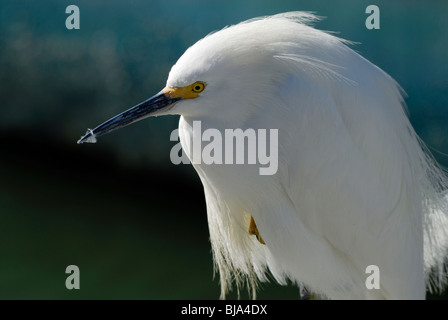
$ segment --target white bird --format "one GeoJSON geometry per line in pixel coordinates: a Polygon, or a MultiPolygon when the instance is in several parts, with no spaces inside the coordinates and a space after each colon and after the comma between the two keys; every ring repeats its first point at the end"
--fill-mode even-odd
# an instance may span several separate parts
{"type": "Polygon", "coordinates": [[[259,166],[251,164],[217,164],[193,163],[204,186],[211,243],[215,265],[220,272],[221,298],[225,297],[233,282],[238,286],[246,281],[255,293],[258,281],[266,281],[269,271],[280,285],[289,280],[323,298],[338,299],[424,299],[426,290],[439,291],[445,286],[446,257],[448,245],[448,216],[447,177],[420,140],[407,118],[402,90],[389,75],[348,47],[348,42],[311,26],[318,18],[310,13],[292,12],[252,19],[210,34],[189,48],[171,69],[165,88],[153,97],[107,121],[82,137],[77,143],[95,142],[97,137],[146,117],[173,114],[180,115],[179,132],[182,146],[188,157],[192,155],[193,121],[201,121],[202,130],[211,129],[278,129],[278,171],[273,175],[259,175],[259,166]],[[377,266],[378,287],[368,287],[369,266],[377,266]]]}

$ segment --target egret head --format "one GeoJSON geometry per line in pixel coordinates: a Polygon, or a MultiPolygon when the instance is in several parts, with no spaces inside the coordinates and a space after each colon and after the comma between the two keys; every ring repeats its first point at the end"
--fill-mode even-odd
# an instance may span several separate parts
{"type": "MultiPolygon", "coordinates": [[[[166,85],[159,93],[147,100],[114,117],[87,133],[77,143],[94,142],[95,138],[102,135],[150,116],[176,114],[196,118],[214,118],[234,126],[244,122],[247,117],[253,116],[259,106],[267,104],[267,99],[276,95],[277,84],[288,75],[288,65],[281,59],[280,54],[284,55],[297,49],[297,44],[291,40],[300,32],[311,28],[304,24],[298,24],[286,15],[270,17],[271,23],[258,19],[250,20],[208,35],[189,48],[179,59],[170,71],[166,85]],[[286,28],[277,20],[283,20],[283,24],[289,24],[291,28],[286,28]]],[[[295,20],[306,20],[317,19],[313,16],[303,13],[293,16],[295,20]]]]}

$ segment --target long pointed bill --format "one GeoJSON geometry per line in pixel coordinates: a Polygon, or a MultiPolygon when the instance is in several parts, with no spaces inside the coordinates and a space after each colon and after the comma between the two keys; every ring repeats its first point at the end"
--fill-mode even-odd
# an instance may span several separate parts
{"type": "Polygon", "coordinates": [[[180,97],[172,97],[163,91],[162,91],[145,101],[129,109],[110,119],[98,126],[93,130],[89,129],[85,135],[76,143],[81,144],[85,142],[90,143],[95,143],[97,137],[101,136],[118,129],[148,117],[157,111],[172,105],[183,98],[180,97]]]}

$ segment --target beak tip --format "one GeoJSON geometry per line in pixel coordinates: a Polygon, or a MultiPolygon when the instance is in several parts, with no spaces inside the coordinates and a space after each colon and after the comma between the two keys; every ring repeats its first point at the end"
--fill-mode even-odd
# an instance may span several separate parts
{"type": "Polygon", "coordinates": [[[85,135],[80,138],[77,142],[77,144],[83,144],[84,142],[91,143],[96,143],[97,141],[95,134],[94,134],[92,129],[88,129],[85,135]]]}

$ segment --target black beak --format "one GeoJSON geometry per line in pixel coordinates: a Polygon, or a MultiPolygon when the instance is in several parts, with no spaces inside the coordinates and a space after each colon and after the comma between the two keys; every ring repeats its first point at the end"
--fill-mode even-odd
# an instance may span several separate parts
{"type": "Polygon", "coordinates": [[[96,138],[123,127],[148,117],[160,110],[169,107],[181,99],[180,97],[173,98],[161,92],[147,100],[121,113],[98,126],[94,130],[89,129],[85,135],[76,143],[81,144],[85,142],[92,143],[96,143],[96,138]]]}

